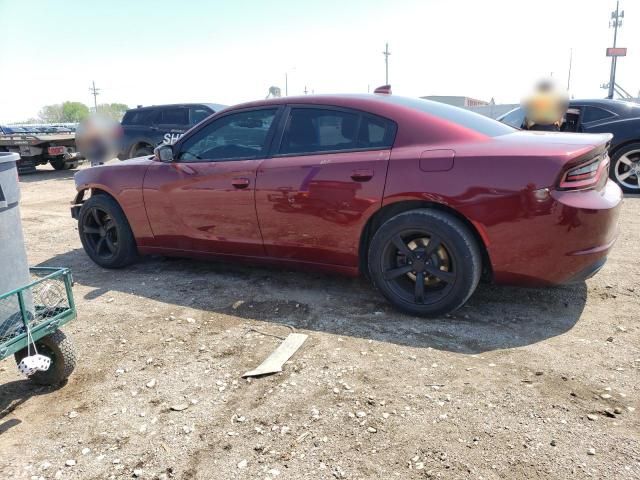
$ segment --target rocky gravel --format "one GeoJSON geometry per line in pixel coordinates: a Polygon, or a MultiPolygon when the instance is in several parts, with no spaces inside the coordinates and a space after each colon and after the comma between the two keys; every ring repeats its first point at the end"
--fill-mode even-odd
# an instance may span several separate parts
{"type": "Polygon", "coordinates": [[[34,265],[67,266],[73,268],[78,319],[64,327],[77,344],[79,365],[67,384],[57,389],[38,387],[21,377],[11,358],[0,362],[0,478],[13,479],[419,479],[497,479],[640,478],[640,322],[640,197],[625,198],[620,237],[604,270],[583,284],[550,289],[523,289],[482,285],[467,306],[452,316],[428,320],[396,313],[365,281],[319,274],[165,258],[148,258],[124,270],[108,271],[96,267],[83,252],[68,207],[74,193],[72,173],[44,170],[23,180],[22,214],[30,262],[34,265]],[[310,336],[279,375],[242,379],[241,374],[257,366],[293,330],[310,336]]]}

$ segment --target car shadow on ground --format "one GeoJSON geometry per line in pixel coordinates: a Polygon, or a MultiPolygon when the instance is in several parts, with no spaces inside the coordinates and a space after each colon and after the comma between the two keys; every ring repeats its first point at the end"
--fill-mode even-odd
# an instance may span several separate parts
{"type": "Polygon", "coordinates": [[[119,291],[175,305],[298,328],[422,348],[427,347],[461,353],[479,353],[492,350],[519,347],[539,342],[567,332],[576,324],[586,304],[587,288],[585,283],[553,288],[528,289],[481,284],[466,306],[451,316],[433,319],[427,319],[405,315],[394,310],[364,278],[355,279],[308,272],[279,270],[193,260],[156,257],[142,259],[139,263],[120,270],[105,270],[95,265],[81,249],[74,249],[43,262],[41,266],[71,266],[75,281],[94,289],[84,296],[85,300],[107,300],[111,292],[119,291]]]}
{"type": "Polygon", "coordinates": [[[27,379],[22,379],[0,385],[0,435],[22,422],[19,418],[4,419],[9,415],[18,407],[32,397],[49,393],[53,391],[52,387],[39,386],[27,379]]]}

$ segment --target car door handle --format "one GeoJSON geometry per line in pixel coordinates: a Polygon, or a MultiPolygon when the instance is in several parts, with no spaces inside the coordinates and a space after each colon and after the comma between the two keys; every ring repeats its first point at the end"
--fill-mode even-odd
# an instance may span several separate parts
{"type": "Polygon", "coordinates": [[[248,178],[233,178],[232,180],[232,184],[235,188],[240,189],[241,189],[245,188],[249,186],[250,182],[248,178]]]}
{"type": "Polygon", "coordinates": [[[351,177],[354,181],[361,182],[369,181],[373,176],[374,174],[373,170],[369,169],[359,169],[361,170],[356,170],[352,173],[351,177]]]}

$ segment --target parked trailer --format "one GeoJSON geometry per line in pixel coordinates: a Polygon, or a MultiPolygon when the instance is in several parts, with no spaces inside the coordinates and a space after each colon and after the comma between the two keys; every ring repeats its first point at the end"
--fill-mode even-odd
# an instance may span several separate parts
{"type": "Polygon", "coordinates": [[[17,163],[18,174],[35,173],[36,166],[50,164],[57,170],[64,170],[77,168],[78,164],[83,158],[76,150],[75,136],[74,132],[64,133],[6,133],[3,129],[0,133],[0,151],[19,153],[21,158],[17,163]]]}

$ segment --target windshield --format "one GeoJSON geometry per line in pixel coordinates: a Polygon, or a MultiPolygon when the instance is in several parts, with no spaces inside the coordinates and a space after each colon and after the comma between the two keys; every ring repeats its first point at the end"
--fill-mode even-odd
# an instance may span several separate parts
{"type": "Polygon", "coordinates": [[[398,104],[442,118],[484,135],[492,137],[513,133],[516,130],[509,126],[484,116],[467,110],[442,103],[416,98],[412,98],[389,95],[383,98],[393,103],[398,104]]]}

